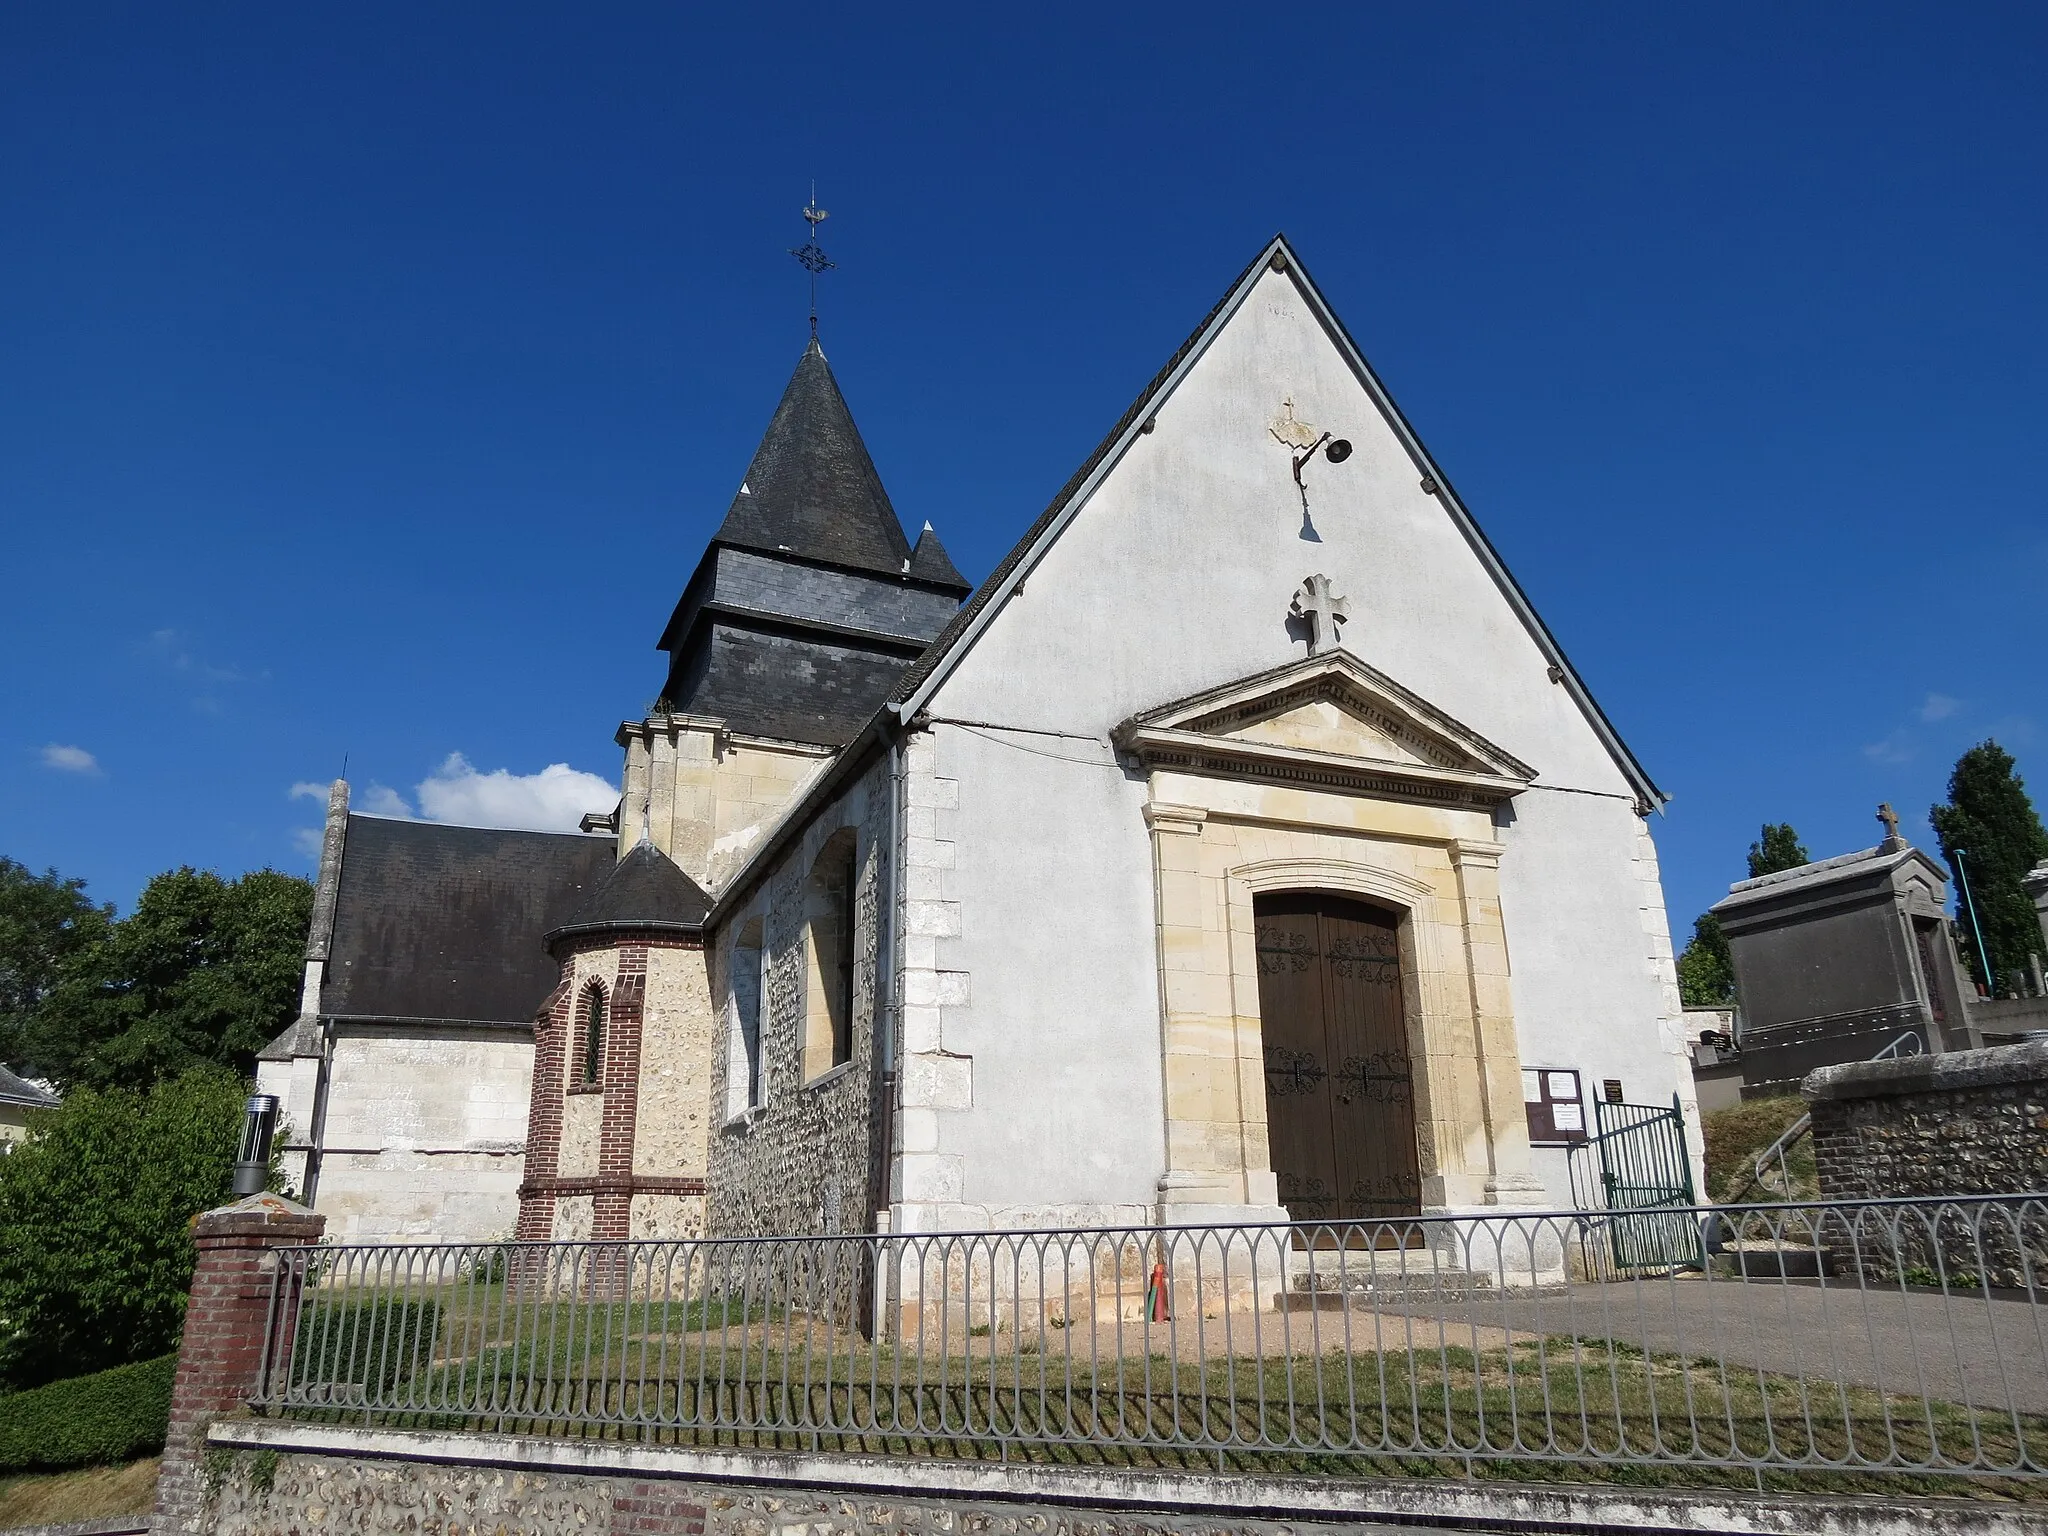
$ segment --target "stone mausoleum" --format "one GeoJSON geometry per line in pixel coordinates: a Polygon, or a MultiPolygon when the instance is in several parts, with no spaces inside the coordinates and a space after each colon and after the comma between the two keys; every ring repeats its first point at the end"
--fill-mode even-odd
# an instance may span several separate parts
{"type": "Polygon", "coordinates": [[[929,528],[908,537],[814,339],[658,642],[669,659],[661,700],[619,728],[624,792],[574,833],[485,833],[352,816],[336,789],[302,1017],[265,1055],[263,1080],[286,1095],[298,1163],[335,1236],[596,1237],[1231,1220],[1340,1219],[1568,1207],[1567,1149],[1590,1131],[1594,1095],[1680,1107],[1697,1164],[1697,1115],[1650,818],[1663,799],[1300,262],[1277,238],[1241,273],[982,584],[970,590],[929,528]]]}
{"type": "Polygon", "coordinates": [[[1742,1016],[1741,1061],[1744,1097],[1791,1094],[1814,1068],[1864,1061],[1889,1048],[1909,1055],[1971,1048],[1968,982],[1960,966],[1946,913],[1947,873],[1939,864],[1901,837],[1888,805],[1879,812],[1888,834],[1877,846],[1737,883],[1712,909],[1728,938],[1742,1016]]]}

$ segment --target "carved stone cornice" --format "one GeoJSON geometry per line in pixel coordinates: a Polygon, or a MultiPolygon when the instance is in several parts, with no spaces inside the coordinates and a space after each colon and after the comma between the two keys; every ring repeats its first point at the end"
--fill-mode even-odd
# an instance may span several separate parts
{"type": "Polygon", "coordinates": [[[1447,806],[1490,808],[1520,793],[1535,778],[1535,770],[1344,650],[1318,655],[1130,717],[1111,733],[1116,747],[1148,769],[1208,774],[1325,791],[1406,799],[1447,806]],[[1324,700],[1386,742],[1398,756],[1376,756],[1256,739],[1243,732],[1260,722],[1324,700]]]}

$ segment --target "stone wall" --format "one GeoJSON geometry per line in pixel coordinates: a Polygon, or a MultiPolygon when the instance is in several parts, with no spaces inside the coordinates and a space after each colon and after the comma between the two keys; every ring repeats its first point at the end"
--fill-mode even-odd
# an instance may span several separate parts
{"type": "Polygon", "coordinates": [[[437,1536],[952,1536],[1311,1536],[1422,1525],[1447,1530],[1587,1532],[1640,1529],[1756,1536],[1826,1531],[1831,1536],[2022,1536],[2034,1518],[2001,1505],[1613,1488],[1539,1488],[1425,1480],[1319,1480],[1087,1467],[968,1465],[868,1457],[730,1452],[242,1423],[217,1425],[211,1437],[209,1490],[202,1517],[184,1528],[200,1536],[379,1536],[392,1531],[437,1536]]]}
{"type": "MultiPolygon", "coordinates": [[[[760,1107],[728,1118],[713,1134],[707,1190],[709,1232],[718,1237],[870,1230],[876,1179],[875,1059],[882,858],[888,827],[889,773],[884,758],[815,819],[803,839],[792,847],[750,902],[724,921],[712,996],[724,1029],[733,1027],[728,985],[735,939],[757,916],[761,921],[763,992],[761,1007],[763,1082],[760,1107]],[[833,835],[849,827],[855,831],[854,978],[851,1062],[805,1081],[803,1055],[808,977],[806,891],[814,863],[833,835]]],[[[721,1043],[710,1051],[713,1079],[708,1104],[727,1105],[726,1076],[734,1055],[721,1043]]]]}
{"type": "MultiPolygon", "coordinates": [[[[487,1241],[505,1236],[514,1224],[523,1169],[533,1050],[528,1029],[420,1025],[404,1027],[337,1025],[317,1201],[339,1241],[487,1241]]],[[[302,1138],[310,1128],[303,1120],[292,1128],[302,1138]]],[[[311,1106],[310,1089],[294,1102],[311,1106]]]]}
{"type": "MultiPolygon", "coordinates": [[[[1821,1193],[1826,1200],[2007,1195],[2048,1191],[2048,1040],[2026,1044],[1821,1068],[1807,1075],[1801,1090],[1810,1107],[1821,1193]]],[[[1830,1220],[1858,1238],[1841,1246],[1859,1252],[1867,1279],[2019,1287],[2041,1284],[2048,1274],[2048,1197],[2023,1204],[1964,1204],[1845,1212],[1830,1220]]]]}
{"type": "Polygon", "coordinates": [[[2048,1041],[1821,1068],[1806,1076],[1800,1090],[1811,1108],[1821,1190],[1828,1199],[2007,1194],[2048,1190],[2048,1041]]]}

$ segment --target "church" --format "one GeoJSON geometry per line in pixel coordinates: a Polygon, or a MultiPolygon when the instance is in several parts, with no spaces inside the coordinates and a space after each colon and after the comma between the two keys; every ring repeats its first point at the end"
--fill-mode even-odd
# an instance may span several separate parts
{"type": "Polygon", "coordinates": [[[1571,1207],[1567,1151],[1593,1128],[1593,1098],[1678,1106],[1700,1188],[1698,1117],[1650,818],[1664,802],[1284,238],[1274,238],[1236,279],[982,584],[969,589],[930,526],[908,537],[815,337],[663,631],[667,682],[651,711],[618,727],[624,793],[572,833],[489,832],[352,815],[343,784],[331,803],[301,1017],[263,1054],[261,1084],[285,1099],[293,1174],[341,1239],[590,1238],[1386,1218],[1571,1207]]]}

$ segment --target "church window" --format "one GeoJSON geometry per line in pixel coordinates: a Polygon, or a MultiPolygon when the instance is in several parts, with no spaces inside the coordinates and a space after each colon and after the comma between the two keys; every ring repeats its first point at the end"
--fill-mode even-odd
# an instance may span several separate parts
{"type": "Polygon", "coordinates": [[[766,989],[763,967],[765,958],[761,941],[762,924],[758,918],[745,925],[732,952],[729,967],[728,1041],[726,1090],[727,1118],[734,1118],[763,1104],[765,1096],[765,1057],[762,1034],[762,1004],[766,989]]]}
{"type": "Polygon", "coordinates": [[[605,994],[601,986],[594,984],[585,990],[579,1021],[581,1052],[580,1083],[587,1087],[601,1084],[607,1012],[605,994]]]}
{"type": "Polygon", "coordinates": [[[806,894],[807,965],[803,1049],[804,1075],[807,1081],[852,1060],[856,965],[855,898],[857,887],[857,846],[852,828],[836,833],[814,863],[806,894]]]}

